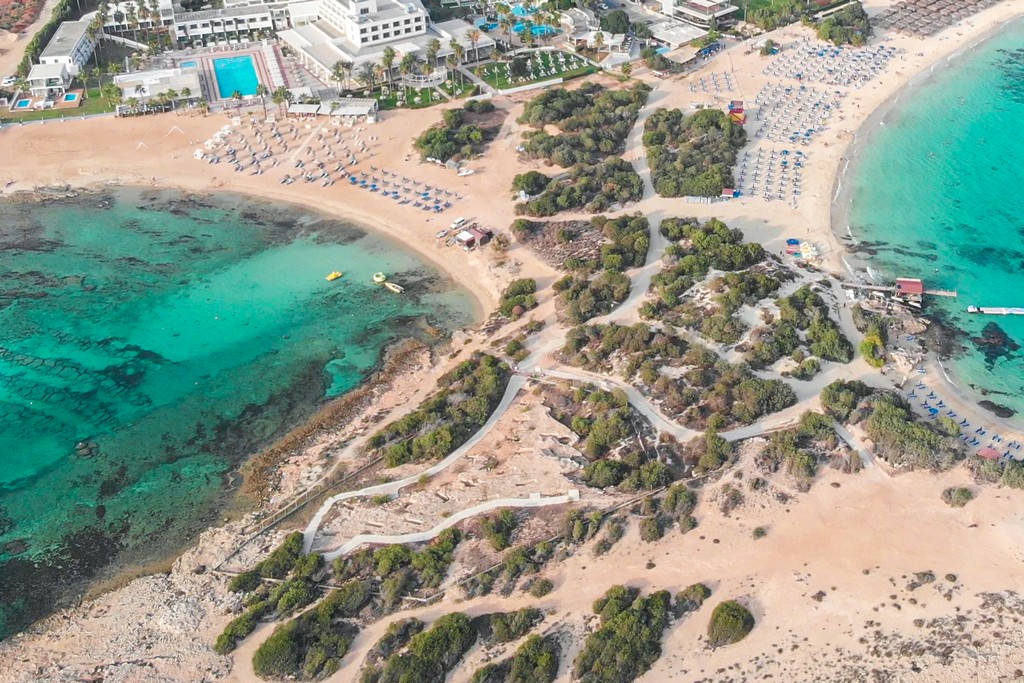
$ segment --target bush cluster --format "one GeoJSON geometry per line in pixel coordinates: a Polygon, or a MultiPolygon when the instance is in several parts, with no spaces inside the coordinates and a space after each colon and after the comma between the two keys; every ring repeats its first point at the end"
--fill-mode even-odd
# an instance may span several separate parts
{"type": "Polygon", "coordinates": [[[443,683],[450,672],[475,642],[477,635],[470,618],[462,613],[451,613],[438,618],[429,629],[412,637],[406,651],[391,656],[384,665],[377,680],[381,683],[404,683],[412,680],[421,683],[443,683]]]}
{"type": "Polygon", "coordinates": [[[782,358],[792,354],[806,344],[811,354],[823,360],[846,363],[853,359],[853,347],[829,314],[828,307],[818,294],[806,285],[789,296],[779,300],[779,317],[769,329],[755,331],[751,339],[751,347],[746,356],[746,360],[752,367],[759,368],[767,367],[782,358]]]}
{"type": "Polygon", "coordinates": [[[518,525],[518,521],[512,509],[505,509],[494,515],[485,517],[481,520],[481,530],[484,536],[489,542],[494,550],[499,551],[504,550],[510,546],[513,533],[518,525]]]}
{"type": "Polygon", "coordinates": [[[643,194],[643,182],[630,163],[618,157],[611,157],[594,165],[577,165],[569,172],[568,177],[553,181],[549,181],[542,192],[528,201],[516,204],[515,209],[517,215],[528,215],[533,217],[552,216],[562,211],[581,209],[593,213],[604,211],[617,204],[621,205],[640,200],[643,194]]]}
{"type": "Polygon", "coordinates": [[[738,642],[747,636],[756,624],[754,618],[747,608],[735,601],[729,600],[717,605],[711,616],[707,630],[709,645],[714,648],[738,642]]]}
{"type": "Polygon", "coordinates": [[[659,591],[646,596],[639,596],[635,590],[616,585],[594,604],[594,611],[601,616],[601,626],[587,638],[573,665],[574,677],[584,683],[627,683],[643,675],[661,655],[661,636],[669,622],[671,599],[668,591],[659,591]]]}
{"type": "Polygon", "coordinates": [[[444,111],[442,123],[427,129],[416,139],[414,143],[424,159],[429,157],[444,161],[469,158],[481,154],[489,141],[495,137],[499,127],[481,127],[470,121],[467,112],[476,112],[478,107],[468,105],[464,110],[451,109],[444,111]]]}
{"type": "Polygon", "coordinates": [[[608,90],[596,83],[587,83],[574,90],[558,88],[548,89],[525,106],[519,122],[538,128],[554,124],[559,130],[559,134],[551,135],[542,130],[527,133],[523,147],[525,154],[533,158],[544,158],[565,169],[580,164],[595,164],[610,156],[622,153],[625,141],[651,89],[640,82],[626,90],[608,90]]]}
{"type": "Polygon", "coordinates": [[[489,354],[478,353],[439,379],[439,390],[426,399],[417,409],[376,432],[369,440],[370,447],[382,453],[388,466],[392,467],[415,461],[441,459],[459,447],[483,425],[500,401],[510,376],[510,367],[489,354]]]}
{"type": "Polygon", "coordinates": [[[520,317],[526,311],[536,307],[537,301],[535,295],[537,287],[536,279],[530,278],[521,278],[511,281],[502,294],[499,304],[499,312],[506,317],[520,317]]]}
{"type": "Polygon", "coordinates": [[[660,109],[652,113],[646,122],[643,140],[652,175],[652,181],[658,194],[667,197],[694,196],[717,197],[725,187],[733,187],[732,168],[735,164],[737,152],[745,144],[746,136],[744,129],[732,121],[727,113],[717,109],[703,109],[687,117],[680,109],[660,109]]]}
{"type": "Polygon", "coordinates": [[[329,594],[319,605],[296,618],[282,624],[263,642],[253,655],[254,672],[262,678],[278,678],[293,677],[305,680],[311,680],[326,677],[338,669],[358,628],[344,620],[356,616],[372,597],[370,582],[353,580],[329,594]]]}
{"type": "Polygon", "coordinates": [[[819,463],[826,453],[838,446],[838,439],[833,429],[831,420],[818,413],[808,412],[802,416],[799,425],[793,428],[772,433],[768,438],[768,443],[755,458],[755,462],[761,471],[767,474],[782,470],[806,485],[816,476],[819,463]]]}
{"type": "Polygon", "coordinates": [[[817,35],[819,39],[831,42],[836,45],[846,45],[861,46],[865,45],[872,32],[868,16],[860,2],[855,2],[826,17],[819,25],[817,29],[817,35]]]}

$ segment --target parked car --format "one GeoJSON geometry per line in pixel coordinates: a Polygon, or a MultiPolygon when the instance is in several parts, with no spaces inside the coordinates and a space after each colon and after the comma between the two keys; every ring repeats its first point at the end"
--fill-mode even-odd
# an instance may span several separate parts
{"type": "Polygon", "coordinates": [[[0,87],[10,87],[14,85],[17,80],[15,76],[10,76],[4,78],[0,83],[0,87]]]}

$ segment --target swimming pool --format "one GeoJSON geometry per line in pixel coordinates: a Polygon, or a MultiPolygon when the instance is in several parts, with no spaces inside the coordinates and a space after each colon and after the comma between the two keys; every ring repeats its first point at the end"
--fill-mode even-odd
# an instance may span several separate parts
{"type": "Polygon", "coordinates": [[[253,96],[259,83],[252,55],[243,55],[234,57],[219,58],[213,60],[214,74],[220,99],[229,99],[234,91],[238,91],[244,96],[253,96]]]}
{"type": "Polygon", "coordinates": [[[32,100],[30,99],[22,99],[17,101],[14,108],[17,109],[25,109],[30,107],[32,100]]]}
{"type": "Polygon", "coordinates": [[[63,97],[63,102],[73,102],[77,101],[79,96],[78,93],[65,93],[63,97]]]}
{"type": "Polygon", "coordinates": [[[197,66],[197,62],[193,60],[183,61],[179,63],[179,67],[184,68],[195,67],[197,66]]]}
{"type": "Polygon", "coordinates": [[[512,12],[515,16],[520,17],[528,17],[533,15],[534,11],[526,8],[523,4],[515,4],[512,8],[512,12]]]}
{"type": "Polygon", "coordinates": [[[498,28],[500,24],[492,22],[488,22],[486,18],[478,18],[475,22],[475,26],[480,29],[486,31],[491,31],[498,28]]]}
{"type": "MultiPolygon", "coordinates": [[[[540,36],[554,34],[558,33],[560,31],[549,25],[535,25],[530,28],[532,34],[535,36],[540,36]]],[[[513,27],[514,33],[519,33],[525,29],[527,25],[525,22],[517,22],[513,27]]]]}
{"type": "Polygon", "coordinates": [[[665,54],[671,51],[671,48],[667,47],[662,47],[655,50],[657,54],[665,54]]]}

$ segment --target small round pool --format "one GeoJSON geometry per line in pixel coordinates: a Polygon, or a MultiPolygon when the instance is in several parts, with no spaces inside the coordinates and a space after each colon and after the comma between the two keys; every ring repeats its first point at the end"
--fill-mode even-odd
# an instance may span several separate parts
{"type": "Polygon", "coordinates": [[[77,101],[79,97],[79,93],[65,93],[63,97],[63,102],[73,102],[77,101]]]}

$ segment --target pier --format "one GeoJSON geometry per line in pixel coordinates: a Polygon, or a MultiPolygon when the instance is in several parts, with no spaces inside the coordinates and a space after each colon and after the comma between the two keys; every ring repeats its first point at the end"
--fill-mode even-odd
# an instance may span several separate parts
{"type": "Polygon", "coordinates": [[[967,312],[971,314],[1000,315],[1024,315],[1024,308],[1016,307],[980,307],[972,305],[967,307],[967,312]]]}
{"type": "Polygon", "coordinates": [[[924,282],[920,279],[908,278],[898,278],[894,285],[871,285],[852,283],[840,283],[843,289],[859,291],[872,291],[887,294],[893,299],[902,303],[919,308],[923,305],[923,296],[958,297],[957,290],[927,289],[924,282]]]}

